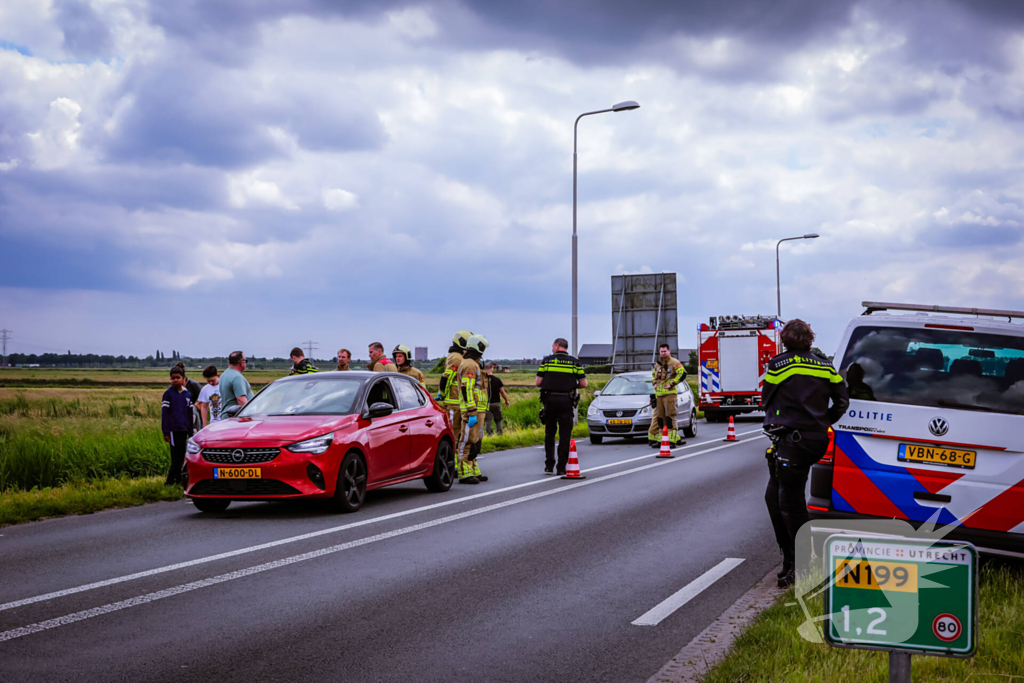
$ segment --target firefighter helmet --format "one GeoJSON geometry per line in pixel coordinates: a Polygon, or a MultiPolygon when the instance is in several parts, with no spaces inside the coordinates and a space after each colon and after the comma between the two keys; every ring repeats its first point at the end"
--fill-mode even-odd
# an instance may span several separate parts
{"type": "Polygon", "coordinates": [[[403,353],[406,359],[406,363],[410,363],[412,359],[410,348],[404,345],[400,344],[395,347],[392,353],[392,359],[398,364],[397,358],[396,357],[397,353],[403,353]]]}
{"type": "Polygon", "coordinates": [[[467,344],[466,346],[467,350],[474,350],[478,352],[482,355],[489,345],[489,343],[483,335],[474,334],[467,340],[467,344]]]}
{"type": "Polygon", "coordinates": [[[453,338],[453,344],[463,349],[467,347],[468,340],[473,336],[473,333],[467,330],[461,330],[456,332],[453,338]]]}

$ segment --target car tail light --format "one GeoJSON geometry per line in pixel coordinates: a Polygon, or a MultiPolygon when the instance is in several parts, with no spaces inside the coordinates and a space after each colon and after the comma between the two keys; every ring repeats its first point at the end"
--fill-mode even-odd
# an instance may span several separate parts
{"type": "Polygon", "coordinates": [[[830,427],[828,431],[828,438],[829,436],[828,446],[825,454],[819,462],[819,464],[828,465],[834,465],[835,445],[835,431],[830,427]]]}

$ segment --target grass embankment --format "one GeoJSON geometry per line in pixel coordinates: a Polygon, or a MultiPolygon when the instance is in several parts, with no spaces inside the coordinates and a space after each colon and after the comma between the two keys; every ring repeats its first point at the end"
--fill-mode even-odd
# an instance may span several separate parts
{"type": "MultiPolygon", "coordinates": [[[[888,680],[888,655],[882,652],[840,649],[804,641],[796,631],[805,618],[799,607],[785,605],[796,601],[791,589],[772,607],[760,614],[751,627],[738,638],[731,653],[702,679],[706,683],[765,682],[809,683],[813,682],[856,681],[860,683],[883,683],[888,680]]],[[[912,680],[933,682],[992,681],[1024,680],[1024,564],[986,559],[980,565],[979,602],[979,645],[976,655],[970,661],[917,655],[912,658],[912,680]]],[[[808,604],[812,616],[821,616],[822,604],[820,598],[808,604]]]]}
{"type": "Polygon", "coordinates": [[[0,493],[0,527],[37,520],[42,518],[75,514],[87,514],[111,508],[131,507],[153,502],[179,500],[183,494],[181,486],[168,486],[164,484],[165,474],[157,476],[137,478],[112,478],[89,481],[76,481],[57,488],[46,488],[29,491],[12,491],[0,493]]]}

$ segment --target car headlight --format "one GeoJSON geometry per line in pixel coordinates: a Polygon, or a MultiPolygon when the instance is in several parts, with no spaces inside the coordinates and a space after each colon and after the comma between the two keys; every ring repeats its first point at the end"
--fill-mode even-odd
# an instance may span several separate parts
{"type": "Polygon", "coordinates": [[[588,408],[587,413],[588,417],[594,416],[598,414],[599,410],[596,402],[591,402],[588,408]]]}
{"type": "Polygon", "coordinates": [[[333,440],[333,433],[329,433],[321,436],[309,439],[286,446],[286,449],[294,453],[322,454],[328,449],[333,440]]]}
{"type": "Polygon", "coordinates": [[[639,410],[637,414],[639,416],[644,416],[652,414],[652,408],[650,405],[646,405],[639,410]]]}
{"type": "Polygon", "coordinates": [[[186,450],[188,454],[197,454],[201,451],[201,447],[190,437],[187,442],[186,450]]]}

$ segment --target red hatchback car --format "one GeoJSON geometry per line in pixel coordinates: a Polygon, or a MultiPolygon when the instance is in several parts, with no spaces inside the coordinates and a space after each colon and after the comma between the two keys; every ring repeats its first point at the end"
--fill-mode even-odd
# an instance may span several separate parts
{"type": "Polygon", "coordinates": [[[232,501],[259,501],[308,498],[330,499],[333,509],[350,513],[362,507],[367,490],[421,478],[431,492],[445,492],[453,486],[455,467],[453,436],[449,418],[419,382],[398,373],[324,372],[283,378],[268,385],[235,414],[200,430],[189,442],[184,474],[185,492],[201,512],[225,511],[232,501]]]}

